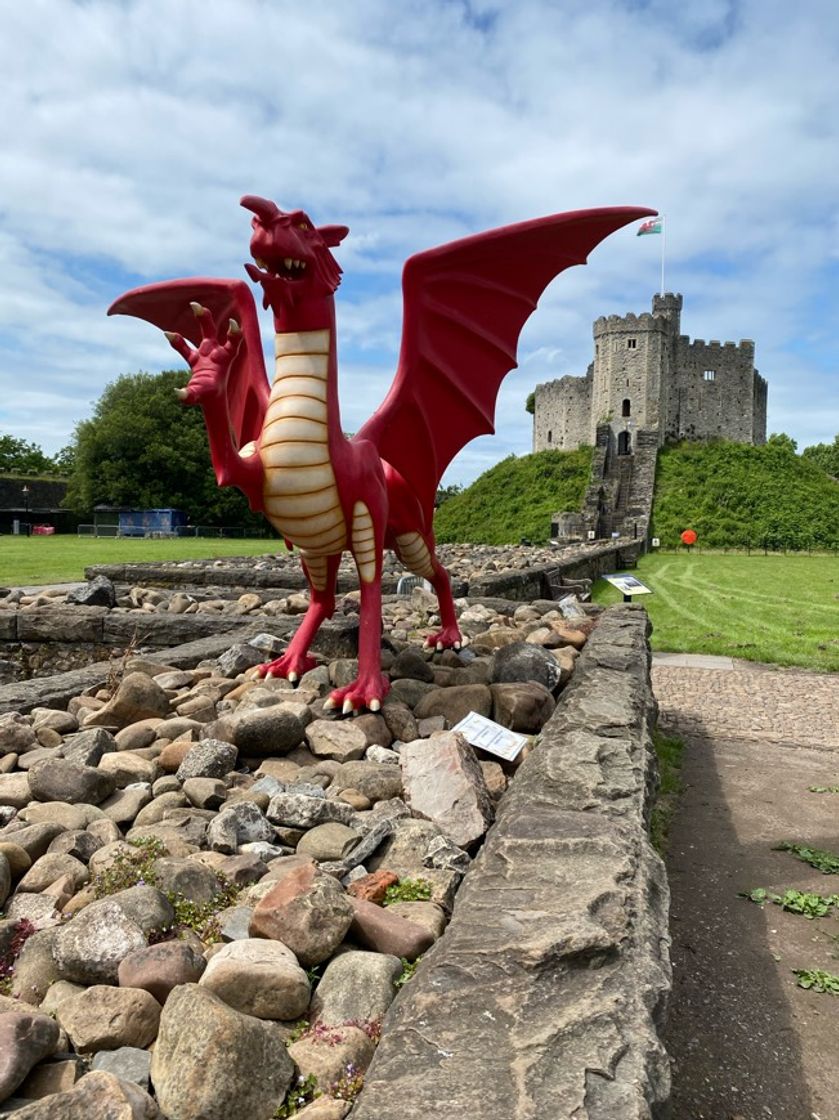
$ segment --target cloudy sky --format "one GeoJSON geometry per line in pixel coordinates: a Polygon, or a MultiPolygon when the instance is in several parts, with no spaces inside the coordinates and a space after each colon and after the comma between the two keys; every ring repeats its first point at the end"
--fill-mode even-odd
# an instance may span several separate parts
{"type": "MultiPolygon", "coordinates": [[[[769,382],[769,431],[788,431],[802,446],[832,439],[839,427],[839,7],[834,0],[701,0],[681,5],[662,0],[305,0],[0,0],[0,430],[36,441],[50,454],[66,443],[109,381],[122,373],[173,367],[179,360],[149,325],[104,313],[116,295],[139,284],[179,276],[244,276],[250,216],[237,205],[244,192],[272,197],[285,209],[304,207],[317,223],[346,223],[352,232],[337,253],[346,275],[337,297],[343,428],[355,431],[382,400],[393,373],[401,326],[400,266],[411,253],[483,229],[567,209],[628,204],[651,206],[668,215],[666,288],[684,293],[683,330],[695,338],[757,341],[757,365],[769,382]]],[[[588,267],[567,271],[550,286],[522,336],[519,367],[503,384],[494,436],[477,439],[454,461],[446,481],[466,483],[501,457],[531,450],[525,397],[537,382],[584,370],[592,354],[591,323],[597,315],[646,310],[659,282],[659,237],[635,238],[634,228],[619,232],[593,253],[588,267]]]]}

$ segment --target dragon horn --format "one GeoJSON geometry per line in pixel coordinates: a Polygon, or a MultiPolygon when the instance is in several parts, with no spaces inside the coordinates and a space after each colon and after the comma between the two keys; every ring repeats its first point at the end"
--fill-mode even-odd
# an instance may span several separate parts
{"type": "Polygon", "coordinates": [[[247,195],[240,198],[240,205],[256,214],[263,223],[267,224],[274,220],[281,212],[274,202],[257,196],[247,195]]]}

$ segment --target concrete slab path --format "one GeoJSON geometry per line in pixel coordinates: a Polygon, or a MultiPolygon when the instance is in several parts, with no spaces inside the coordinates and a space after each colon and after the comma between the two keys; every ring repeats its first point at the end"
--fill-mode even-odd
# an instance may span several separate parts
{"type": "Polygon", "coordinates": [[[819,968],[839,975],[839,920],[833,915],[811,921],[768,903],[763,909],[737,894],[761,886],[781,895],[788,887],[827,895],[839,892],[839,876],[825,876],[773,846],[785,840],[839,852],[839,794],[810,792],[810,786],[839,786],[839,677],[735,662],[728,668],[677,666],[656,656],[652,678],[660,709],[660,727],[684,739],[683,794],[671,832],[668,865],[671,886],[674,986],[666,1044],[673,1060],[673,1120],[839,1120],[839,997],[800,989],[792,969],[819,968]]]}

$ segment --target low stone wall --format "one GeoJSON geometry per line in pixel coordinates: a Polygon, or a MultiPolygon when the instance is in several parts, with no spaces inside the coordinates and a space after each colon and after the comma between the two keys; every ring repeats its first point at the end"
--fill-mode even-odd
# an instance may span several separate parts
{"type": "Polygon", "coordinates": [[[648,842],[647,821],[656,782],[651,733],[656,713],[649,680],[648,622],[642,609],[626,605],[605,612],[579,660],[575,674],[542,735],[541,745],[526,759],[506,796],[483,850],[459,893],[449,929],[391,1008],[353,1120],[424,1120],[440,1112],[467,1120],[488,1115],[498,1120],[657,1120],[668,1115],[669,1063],[659,1038],[670,984],[667,884],[663,864],[648,842]]]}
{"type": "Polygon", "coordinates": [[[634,566],[640,554],[642,541],[623,541],[597,546],[586,545],[553,564],[534,566],[527,569],[487,574],[469,584],[469,596],[499,597],[521,601],[558,598],[557,592],[564,581],[589,580],[593,582],[605,573],[618,570],[628,565],[634,566]]]}

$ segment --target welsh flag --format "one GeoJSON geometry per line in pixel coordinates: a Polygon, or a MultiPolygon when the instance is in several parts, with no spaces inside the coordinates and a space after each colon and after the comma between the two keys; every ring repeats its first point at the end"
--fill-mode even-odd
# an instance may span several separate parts
{"type": "Polygon", "coordinates": [[[641,224],[637,231],[636,236],[640,236],[650,234],[658,234],[662,233],[662,226],[663,218],[659,216],[647,220],[641,224]]]}

